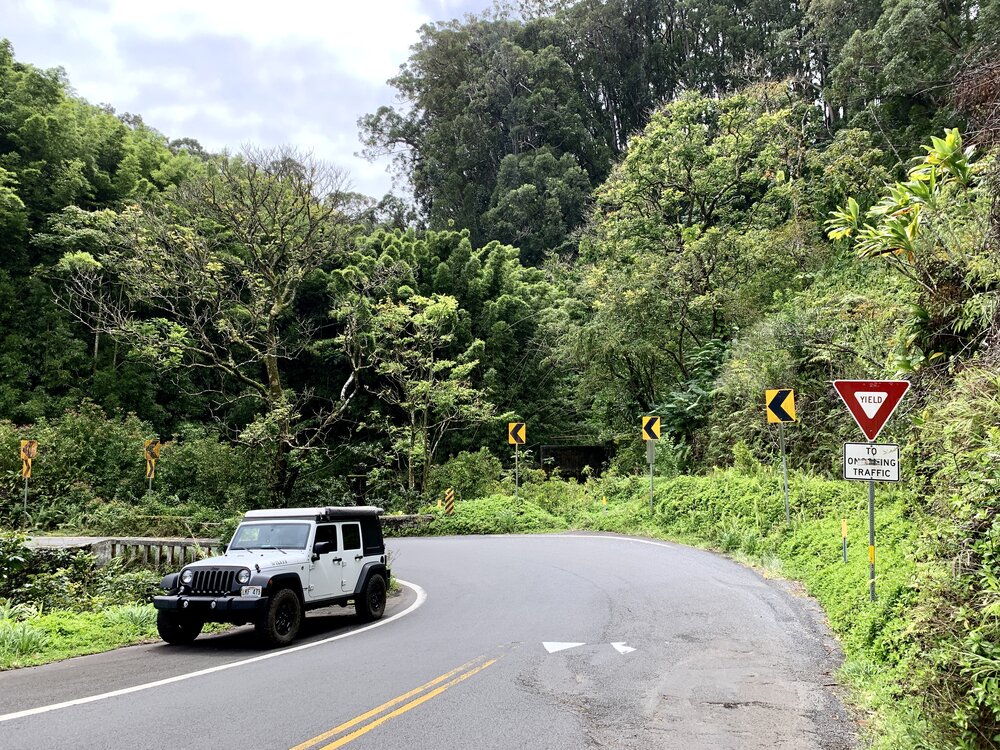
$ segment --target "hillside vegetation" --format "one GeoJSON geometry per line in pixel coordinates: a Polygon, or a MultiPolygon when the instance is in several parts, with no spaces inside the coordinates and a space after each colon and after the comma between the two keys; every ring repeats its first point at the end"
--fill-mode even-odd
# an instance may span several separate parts
{"type": "MultiPolygon", "coordinates": [[[[428,24],[395,79],[398,103],[359,117],[367,154],[391,154],[404,195],[369,197],[347,191],[347,176],[291,147],[214,154],[183,134],[166,137],[140,117],[81,100],[61,70],[39,70],[0,42],[0,519],[6,529],[108,533],[205,534],[251,507],[350,503],[362,477],[370,499],[395,512],[426,508],[447,486],[458,489],[458,512],[434,524],[443,533],[589,528],[678,538],[744,554],[762,567],[801,580],[822,603],[849,656],[843,675],[871,714],[871,738],[883,747],[990,748],[1000,747],[1000,468],[1000,246],[1000,3],[922,0],[696,3],[671,0],[534,0],[462,20],[428,24]],[[879,601],[865,601],[863,487],[839,480],[842,443],[860,436],[829,383],[836,378],[907,378],[913,387],[880,439],[901,444],[904,482],[879,489],[879,601]],[[534,474],[515,505],[505,424],[528,423],[522,464],[535,473],[543,444],[605,447],[610,465],[582,485],[534,474]],[[786,429],[794,499],[793,524],[786,528],[774,466],[779,439],[762,415],[765,388],[795,388],[799,422],[786,429]],[[654,513],[645,498],[641,414],[661,416],[654,513]],[[144,478],[143,441],[157,435],[165,442],[151,491],[144,478]],[[26,503],[17,441],[39,440],[26,503]],[[839,522],[851,518],[852,561],[839,562],[839,522]]],[[[0,635],[30,619],[38,589],[4,571],[0,635]]]]}

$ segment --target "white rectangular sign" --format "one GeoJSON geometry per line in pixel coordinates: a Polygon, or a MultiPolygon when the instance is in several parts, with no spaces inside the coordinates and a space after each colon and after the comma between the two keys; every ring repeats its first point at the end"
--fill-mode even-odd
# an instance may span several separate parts
{"type": "Polygon", "coordinates": [[[899,448],[896,444],[844,443],[844,478],[848,480],[865,481],[878,481],[899,482],[899,448]]]}

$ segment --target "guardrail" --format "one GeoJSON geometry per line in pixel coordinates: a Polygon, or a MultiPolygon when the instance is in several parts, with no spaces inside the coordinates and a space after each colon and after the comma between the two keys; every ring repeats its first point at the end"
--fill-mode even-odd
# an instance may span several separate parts
{"type": "MultiPolygon", "coordinates": [[[[218,538],[121,537],[30,537],[27,543],[29,547],[40,549],[80,549],[93,553],[97,559],[98,565],[105,565],[115,558],[124,558],[129,562],[151,567],[178,567],[192,561],[220,554],[224,551],[224,546],[218,538]]],[[[434,515],[382,516],[382,524],[387,536],[392,536],[393,531],[413,529],[433,521],[434,515]]]]}

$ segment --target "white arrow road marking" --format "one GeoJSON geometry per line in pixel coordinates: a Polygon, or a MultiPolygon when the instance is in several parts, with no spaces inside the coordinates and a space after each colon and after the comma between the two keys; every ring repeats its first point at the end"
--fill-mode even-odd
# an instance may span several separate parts
{"type": "Polygon", "coordinates": [[[571,642],[543,642],[542,644],[549,654],[556,652],[569,649],[585,645],[585,643],[571,642]]]}
{"type": "Polygon", "coordinates": [[[636,650],[636,649],[625,645],[625,642],[614,642],[610,644],[621,654],[625,654],[630,653],[636,650]]]}
{"type": "Polygon", "coordinates": [[[855,398],[869,419],[873,419],[888,396],[887,392],[877,392],[859,391],[854,394],[855,398]]]}

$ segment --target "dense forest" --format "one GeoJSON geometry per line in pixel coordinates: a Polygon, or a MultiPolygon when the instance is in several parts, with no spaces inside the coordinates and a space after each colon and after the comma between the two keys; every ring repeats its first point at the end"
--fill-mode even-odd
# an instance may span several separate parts
{"type": "Polygon", "coordinates": [[[366,155],[390,158],[401,190],[379,198],[348,192],[345,174],[291,147],[210,154],[193,138],[164,136],[140,117],[78,98],[62,70],[39,70],[0,42],[0,463],[6,476],[0,507],[6,526],[143,531],[135,519],[180,513],[203,519],[229,516],[249,507],[349,502],[363,476],[369,497],[393,510],[416,510],[450,484],[472,499],[486,475],[510,469],[505,422],[527,421],[530,461],[542,445],[599,445],[609,455],[608,476],[629,476],[646,468],[638,416],[657,413],[665,425],[656,467],[663,477],[772,463],[778,438],[762,418],[765,388],[795,388],[800,422],[789,430],[790,466],[819,479],[838,476],[841,444],[858,436],[828,382],[837,378],[908,378],[914,387],[887,431],[902,447],[912,508],[934,521],[915,555],[940,562],[907,587],[923,591],[910,643],[941,670],[914,679],[941,747],[996,747],[1000,736],[1000,594],[997,454],[1000,448],[1000,3],[995,0],[810,0],[786,3],[667,0],[534,0],[461,20],[426,25],[393,84],[399,101],[358,119],[366,155]],[[30,437],[40,444],[26,517],[16,441],[30,437]],[[166,442],[151,493],[143,476],[142,441],[157,435],[166,442]]]}

